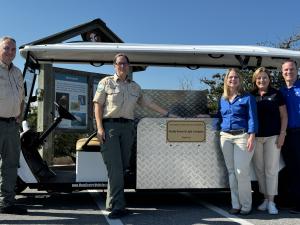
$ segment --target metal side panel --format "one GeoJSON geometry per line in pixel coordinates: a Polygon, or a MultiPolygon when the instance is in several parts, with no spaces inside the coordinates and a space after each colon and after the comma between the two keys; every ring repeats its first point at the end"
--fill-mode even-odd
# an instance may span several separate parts
{"type": "Polygon", "coordinates": [[[36,183],[38,182],[34,175],[33,174],[27,163],[25,159],[22,150],[20,153],[20,158],[18,172],[18,176],[26,183],[36,183]]]}
{"type": "Polygon", "coordinates": [[[93,152],[77,151],[76,154],[76,182],[107,182],[107,170],[100,152],[93,152]]]}
{"type": "Polygon", "coordinates": [[[139,121],[137,132],[137,189],[180,189],[215,188],[224,188],[228,187],[228,177],[222,153],[219,147],[219,139],[212,127],[213,118],[196,119],[150,118],[145,118],[139,121]],[[168,142],[166,135],[166,128],[168,120],[189,121],[205,121],[206,139],[202,142],[168,142]]]}

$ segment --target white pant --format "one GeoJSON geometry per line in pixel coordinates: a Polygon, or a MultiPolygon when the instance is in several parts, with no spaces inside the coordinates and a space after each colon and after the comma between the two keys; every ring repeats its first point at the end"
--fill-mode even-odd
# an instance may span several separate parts
{"type": "Polygon", "coordinates": [[[255,171],[259,184],[259,188],[260,192],[266,195],[277,195],[278,191],[278,177],[279,167],[280,153],[280,149],[277,148],[276,143],[278,136],[264,137],[256,137],[256,141],[257,139],[255,151],[253,158],[253,162],[255,171]]]}
{"type": "Polygon", "coordinates": [[[239,135],[233,135],[223,132],[220,133],[221,146],[229,176],[229,183],[231,191],[232,208],[239,209],[246,211],[251,210],[252,206],[252,201],[250,171],[250,163],[253,155],[253,151],[249,152],[247,149],[247,142],[249,135],[246,133],[239,135]]]}

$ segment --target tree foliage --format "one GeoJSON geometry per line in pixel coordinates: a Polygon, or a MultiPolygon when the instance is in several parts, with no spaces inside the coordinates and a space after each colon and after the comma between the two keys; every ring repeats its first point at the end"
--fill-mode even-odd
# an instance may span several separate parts
{"type": "Polygon", "coordinates": [[[81,138],[86,137],[82,134],[76,133],[69,133],[55,132],[54,137],[54,156],[56,157],[65,156],[69,156],[74,157],[76,154],[76,142],[81,138]]]}
{"type": "MultiPolygon", "coordinates": [[[[208,102],[209,113],[216,113],[217,109],[218,101],[222,95],[224,82],[225,73],[223,74],[218,73],[213,75],[212,75],[210,79],[206,78],[200,79],[200,81],[209,87],[208,102]]],[[[273,43],[269,42],[259,43],[260,45],[269,46],[286,49],[300,50],[300,34],[294,34],[288,38],[278,43],[273,43]]],[[[251,91],[253,88],[252,80],[252,76],[254,71],[248,70],[242,70],[241,74],[243,78],[243,86],[246,91],[251,91]]],[[[273,87],[278,88],[285,84],[280,71],[275,71],[271,71],[271,83],[273,87]]]]}
{"type": "Polygon", "coordinates": [[[37,106],[31,106],[28,116],[27,120],[30,128],[33,130],[36,130],[37,126],[37,106]]]}

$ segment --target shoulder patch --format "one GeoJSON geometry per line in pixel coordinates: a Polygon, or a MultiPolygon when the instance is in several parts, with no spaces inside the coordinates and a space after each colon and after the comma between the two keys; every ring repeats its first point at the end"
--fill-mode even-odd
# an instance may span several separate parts
{"type": "Polygon", "coordinates": [[[113,76],[109,75],[110,76],[107,76],[103,78],[102,78],[101,82],[107,82],[109,80],[113,79],[113,76]]]}
{"type": "Polygon", "coordinates": [[[99,92],[103,91],[105,88],[106,85],[107,87],[107,83],[108,85],[110,81],[113,80],[113,76],[107,76],[105,77],[101,80],[100,81],[98,84],[97,89],[96,91],[99,92]]]}
{"type": "Polygon", "coordinates": [[[104,86],[105,85],[101,84],[101,82],[99,82],[97,88],[97,92],[100,92],[104,90],[104,86]]]}

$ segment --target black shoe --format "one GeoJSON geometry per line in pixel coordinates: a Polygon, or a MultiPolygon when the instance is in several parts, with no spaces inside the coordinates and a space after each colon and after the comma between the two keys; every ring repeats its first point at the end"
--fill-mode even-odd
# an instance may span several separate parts
{"type": "Polygon", "coordinates": [[[115,209],[117,210],[112,210],[112,212],[108,214],[108,218],[113,219],[117,219],[125,216],[131,213],[130,212],[128,209],[115,209]]]}
{"type": "Polygon", "coordinates": [[[300,207],[294,207],[288,211],[291,213],[292,214],[300,214],[300,207]]]}
{"type": "Polygon", "coordinates": [[[104,209],[109,212],[112,212],[112,208],[109,207],[109,208],[104,209]]]}
{"type": "Polygon", "coordinates": [[[27,209],[21,207],[16,205],[10,205],[12,206],[8,206],[0,208],[0,213],[6,214],[10,214],[25,215],[28,213],[27,210],[27,209]]]}
{"type": "Polygon", "coordinates": [[[229,210],[228,213],[233,215],[238,214],[240,213],[240,209],[237,209],[233,208],[229,210]]]}
{"type": "Polygon", "coordinates": [[[251,210],[247,211],[244,210],[240,210],[240,215],[245,215],[245,216],[250,214],[251,212],[251,210]]]}

